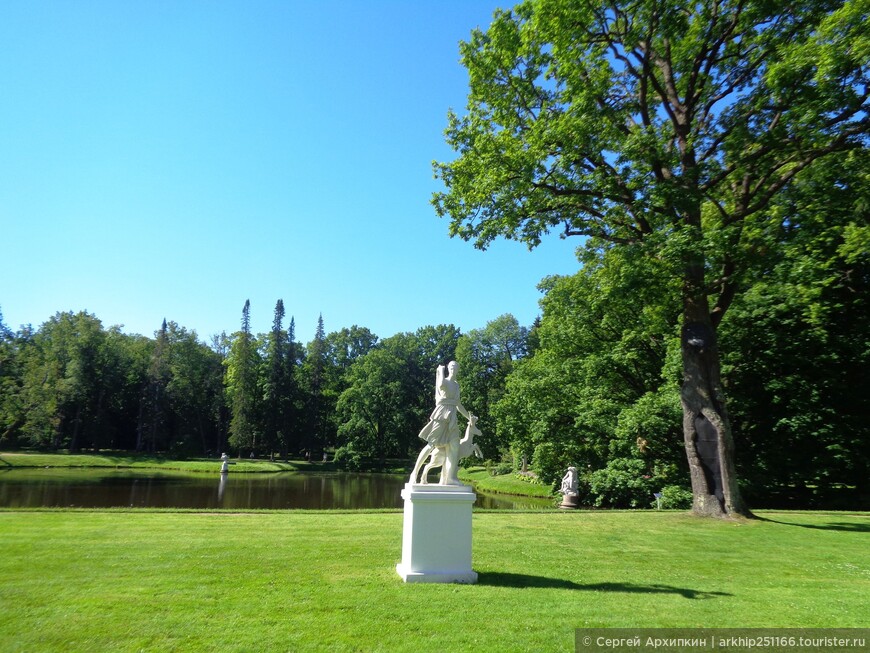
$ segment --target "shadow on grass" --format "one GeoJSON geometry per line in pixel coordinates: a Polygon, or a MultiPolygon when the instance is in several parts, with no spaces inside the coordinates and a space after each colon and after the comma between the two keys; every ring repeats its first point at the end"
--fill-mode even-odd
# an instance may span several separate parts
{"type": "Polygon", "coordinates": [[[804,524],[782,521],[766,518],[758,518],[763,521],[776,524],[819,530],[824,530],[863,533],[870,533],[870,520],[866,523],[833,522],[825,524],[804,524]]]}
{"type": "Polygon", "coordinates": [[[480,572],[478,578],[478,584],[501,587],[566,589],[573,590],[624,593],[657,594],[676,594],[688,599],[706,599],[734,595],[724,592],[712,592],[682,588],[659,584],[647,585],[628,583],[603,583],[581,584],[568,580],[522,574],[495,572],[480,572]]]}

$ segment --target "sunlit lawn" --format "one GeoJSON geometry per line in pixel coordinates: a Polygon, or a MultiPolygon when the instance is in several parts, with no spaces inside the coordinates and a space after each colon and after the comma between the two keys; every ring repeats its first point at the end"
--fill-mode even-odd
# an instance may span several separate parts
{"type": "Polygon", "coordinates": [[[477,513],[474,517],[474,569],[481,574],[477,586],[403,584],[394,569],[401,555],[402,513],[182,513],[155,511],[0,512],[0,649],[6,651],[561,651],[571,650],[576,627],[657,626],[750,627],[754,626],[847,627],[870,625],[870,516],[829,513],[763,513],[768,521],[740,523],[696,519],[679,513],[630,512],[477,513]]]}
{"type": "Polygon", "coordinates": [[[512,473],[494,476],[484,467],[472,467],[460,471],[460,478],[467,482],[471,482],[482,491],[505,494],[523,495],[537,497],[551,497],[553,494],[551,486],[520,479],[516,474],[512,473]]]}

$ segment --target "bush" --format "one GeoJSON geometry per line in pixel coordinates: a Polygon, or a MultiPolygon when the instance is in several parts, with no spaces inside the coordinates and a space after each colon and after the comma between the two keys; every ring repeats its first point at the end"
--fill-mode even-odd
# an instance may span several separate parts
{"type": "MultiPolygon", "coordinates": [[[[674,485],[669,485],[662,488],[661,493],[661,509],[688,509],[692,508],[693,498],[692,492],[680,486],[674,485]]],[[[655,501],[652,505],[656,505],[655,501]]]]}
{"type": "Polygon", "coordinates": [[[636,459],[618,458],[610,461],[604,469],[597,470],[590,475],[590,497],[596,507],[623,508],[649,507],[657,482],[646,472],[646,463],[642,460],[636,459]]]}
{"type": "Polygon", "coordinates": [[[363,460],[362,455],[349,444],[338,448],[335,451],[333,461],[336,467],[351,471],[360,471],[363,466],[363,460]]]}
{"type": "Polygon", "coordinates": [[[509,463],[503,462],[502,462],[490,467],[490,474],[494,476],[499,476],[508,474],[513,471],[513,466],[509,463]]]}
{"type": "Polygon", "coordinates": [[[570,461],[569,457],[564,455],[564,452],[558,452],[555,444],[551,442],[541,442],[535,449],[532,460],[532,467],[544,484],[551,484],[558,489],[558,483],[564,474],[569,466],[576,463],[570,461]]]}

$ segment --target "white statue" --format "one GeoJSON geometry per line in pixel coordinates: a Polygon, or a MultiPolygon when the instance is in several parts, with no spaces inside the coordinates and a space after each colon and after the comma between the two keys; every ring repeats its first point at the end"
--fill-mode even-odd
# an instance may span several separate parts
{"type": "Polygon", "coordinates": [[[575,509],[579,507],[579,486],[577,470],[575,466],[570,466],[562,479],[561,486],[559,492],[563,494],[562,502],[559,507],[563,509],[575,509]]]}
{"type": "Polygon", "coordinates": [[[579,495],[578,486],[578,476],[576,467],[570,466],[562,480],[561,486],[559,492],[565,495],[579,495]]]}
{"type": "MultiPolygon", "coordinates": [[[[477,458],[484,458],[478,445],[474,443],[473,437],[483,435],[476,425],[478,417],[469,413],[469,418],[466,428],[465,434],[459,442],[459,460],[474,454],[477,458]]],[[[420,480],[420,484],[428,484],[428,474],[432,468],[442,467],[442,473],[447,455],[446,448],[440,447],[436,447],[432,452],[428,463],[423,469],[420,480]]]]}
{"type": "MultiPolygon", "coordinates": [[[[460,387],[456,380],[458,365],[454,360],[446,365],[447,374],[445,377],[445,366],[439,365],[436,371],[435,398],[436,405],[427,424],[421,430],[419,437],[427,442],[417,459],[410,478],[410,483],[415,484],[423,462],[431,455],[432,459],[427,469],[442,465],[439,485],[462,485],[458,478],[458,464],[461,457],[461,433],[458,422],[457,413],[461,414],[470,422],[466,433],[470,443],[476,429],[475,420],[460,402],[460,387]],[[436,454],[443,462],[436,462],[436,454]]],[[[467,449],[470,454],[473,449],[473,443],[467,449]]],[[[422,483],[426,482],[424,473],[422,483]]]]}
{"type": "Polygon", "coordinates": [[[223,453],[221,459],[222,463],[221,470],[221,474],[226,474],[229,470],[228,468],[230,463],[228,455],[225,453],[223,453]]]}

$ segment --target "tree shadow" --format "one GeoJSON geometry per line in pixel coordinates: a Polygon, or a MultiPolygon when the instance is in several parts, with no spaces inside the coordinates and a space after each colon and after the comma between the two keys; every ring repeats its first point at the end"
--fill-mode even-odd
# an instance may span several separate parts
{"type": "Polygon", "coordinates": [[[527,588],[542,588],[623,593],[656,594],[676,594],[688,599],[707,599],[724,596],[734,596],[725,592],[713,592],[676,587],[660,584],[645,585],[632,583],[603,583],[581,584],[569,580],[522,574],[499,572],[479,572],[478,577],[478,584],[500,587],[527,588]]]}
{"type": "Polygon", "coordinates": [[[870,533],[870,520],[866,523],[832,522],[825,524],[804,524],[782,521],[766,518],[758,518],[762,521],[777,524],[819,530],[824,530],[863,533],[870,533]]]}

